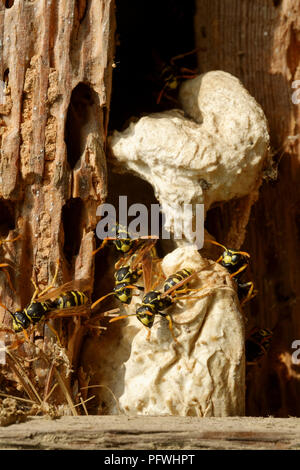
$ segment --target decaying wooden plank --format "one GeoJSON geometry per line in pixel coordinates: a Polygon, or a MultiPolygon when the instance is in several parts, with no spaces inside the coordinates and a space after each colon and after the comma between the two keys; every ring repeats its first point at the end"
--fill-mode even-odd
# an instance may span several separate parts
{"type": "Polygon", "coordinates": [[[274,334],[269,355],[260,365],[249,370],[247,389],[247,407],[249,415],[273,415],[277,416],[300,415],[300,403],[298,399],[300,388],[300,366],[292,362],[292,342],[300,338],[300,322],[299,309],[300,293],[299,210],[300,138],[299,129],[300,104],[295,101],[299,94],[300,64],[300,0],[265,1],[253,0],[198,0],[195,21],[196,44],[199,48],[198,57],[201,72],[218,69],[228,72],[238,77],[263,108],[269,123],[271,140],[271,152],[274,157],[274,165],[265,169],[266,180],[260,189],[259,199],[253,206],[250,217],[248,201],[237,201],[212,210],[208,217],[207,229],[221,242],[228,246],[239,247],[244,240],[243,249],[251,254],[251,266],[248,271],[255,284],[258,294],[245,309],[248,320],[247,326],[249,330],[256,325],[273,329],[274,334]]]}
{"type": "Polygon", "coordinates": [[[155,417],[93,416],[70,417],[66,416],[57,420],[34,418],[27,422],[0,428],[0,449],[79,449],[83,450],[108,449],[129,449],[133,450],[146,449],[150,450],[163,449],[219,449],[268,449],[272,450],[295,449],[300,449],[300,420],[296,418],[277,419],[273,418],[205,418],[171,417],[155,417]]]}
{"type": "MultiPolygon", "coordinates": [[[[92,252],[95,245],[96,208],[104,200],[106,193],[106,166],[105,151],[108,115],[110,103],[114,36],[114,0],[95,0],[91,2],[67,0],[42,0],[37,2],[25,1],[15,1],[11,6],[6,2],[0,2],[0,79],[4,84],[0,109],[0,200],[1,238],[20,234],[22,238],[7,248],[4,244],[0,249],[0,263],[7,259],[15,269],[11,274],[12,283],[16,292],[12,291],[1,271],[0,294],[1,302],[13,311],[28,304],[33,291],[31,278],[34,274],[38,283],[43,289],[52,279],[57,259],[61,262],[57,281],[59,285],[72,279],[89,279],[93,286],[94,266],[92,252]]],[[[78,319],[65,334],[64,342],[71,363],[76,364],[82,334],[80,320],[78,319]]],[[[45,375],[45,365],[39,364],[34,372],[40,378],[45,375]]],[[[2,323],[4,312],[1,307],[0,318],[2,323]]],[[[9,320],[6,314],[5,323],[9,320]]]]}

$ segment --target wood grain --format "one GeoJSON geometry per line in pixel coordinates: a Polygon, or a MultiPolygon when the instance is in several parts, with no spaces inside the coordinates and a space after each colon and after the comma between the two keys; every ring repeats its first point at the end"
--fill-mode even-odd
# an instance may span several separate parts
{"type": "MultiPolygon", "coordinates": [[[[42,0],[35,2],[27,1],[15,1],[9,9],[6,2],[0,2],[0,79],[5,81],[5,93],[0,104],[0,219],[1,239],[20,233],[22,239],[13,244],[1,246],[0,263],[7,259],[15,269],[11,276],[16,293],[12,291],[1,272],[0,299],[9,309],[23,308],[29,303],[33,290],[30,277],[35,276],[39,286],[46,287],[53,276],[56,262],[59,258],[61,263],[57,281],[59,285],[72,279],[89,279],[92,287],[94,272],[92,252],[95,245],[96,208],[104,200],[106,193],[106,165],[105,150],[112,76],[114,21],[114,0],[96,0],[92,2],[67,0],[42,0]]],[[[78,319],[65,334],[65,342],[70,361],[75,365],[80,346],[81,324],[78,319]]],[[[1,307],[0,321],[5,313],[1,307]]],[[[9,321],[7,314],[3,321],[9,321]]]]}
{"type": "Polygon", "coordinates": [[[218,69],[227,71],[238,77],[263,108],[269,122],[274,166],[267,169],[266,176],[273,173],[273,180],[266,180],[260,190],[259,199],[254,205],[250,216],[247,201],[237,201],[212,210],[208,217],[208,228],[221,243],[237,247],[244,241],[243,248],[251,254],[251,268],[248,275],[254,280],[258,295],[246,309],[249,330],[254,325],[274,329],[274,338],[269,355],[261,364],[249,372],[247,388],[248,402],[248,414],[253,415],[273,414],[277,416],[300,415],[300,403],[296,398],[300,391],[300,365],[292,364],[291,355],[294,351],[291,347],[293,341],[300,338],[300,322],[299,309],[300,293],[299,194],[300,155],[299,136],[299,105],[292,103],[292,82],[300,79],[300,1],[284,0],[280,2],[255,0],[198,0],[195,21],[196,44],[199,49],[198,59],[201,72],[218,69]]]}
{"type": "Polygon", "coordinates": [[[102,449],[111,450],[147,450],[154,451],[158,449],[176,450],[223,449],[260,449],[277,450],[300,449],[300,420],[296,418],[279,419],[269,418],[207,418],[171,417],[138,417],[132,418],[124,416],[83,416],[81,417],[64,417],[57,420],[49,420],[41,418],[34,418],[27,422],[13,425],[0,429],[0,449],[34,449],[98,450],[102,449]]]}

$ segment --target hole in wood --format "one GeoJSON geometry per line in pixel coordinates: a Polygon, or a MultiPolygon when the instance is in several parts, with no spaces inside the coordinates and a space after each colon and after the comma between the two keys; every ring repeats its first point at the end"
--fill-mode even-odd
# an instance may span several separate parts
{"type": "Polygon", "coordinates": [[[3,82],[5,83],[6,87],[9,81],[9,68],[6,68],[3,74],[3,82]]]}
{"type": "Polygon", "coordinates": [[[10,8],[14,5],[14,0],[4,0],[4,3],[5,7],[9,9],[10,8]]]}
{"type": "Polygon", "coordinates": [[[64,232],[64,245],[63,250],[67,261],[71,264],[74,256],[78,255],[80,247],[82,237],[83,229],[82,225],[84,205],[82,200],[79,198],[72,198],[66,202],[62,209],[62,217],[64,232]]]}
{"type": "Polygon", "coordinates": [[[98,130],[100,126],[100,112],[99,99],[96,93],[87,84],[79,83],[74,89],[72,93],[67,115],[65,130],[65,141],[67,148],[67,159],[72,170],[75,167],[85,149],[86,139],[89,132],[98,130]]]}
{"type": "Polygon", "coordinates": [[[273,0],[273,3],[275,7],[276,7],[280,6],[281,2],[281,0],[273,0]]]}
{"type": "MultiPolygon", "coordinates": [[[[116,10],[119,44],[116,51],[115,61],[116,67],[113,74],[112,100],[110,109],[109,128],[121,130],[128,125],[127,120],[131,117],[176,107],[175,103],[166,99],[158,105],[156,101],[163,85],[161,76],[164,66],[170,64],[171,59],[181,54],[191,51],[195,48],[194,29],[194,22],[195,6],[194,1],[186,2],[179,0],[166,0],[162,2],[142,2],[138,0],[116,0],[116,10]]],[[[197,58],[195,53],[194,55],[188,55],[179,61],[178,65],[187,67],[192,69],[197,67],[197,58]]]]}
{"type": "Polygon", "coordinates": [[[16,229],[15,228],[15,212],[13,203],[10,203],[12,202],[1,199],[0,200],[0,238],[6,238],[8,235],[10,230],[16,229]]]}

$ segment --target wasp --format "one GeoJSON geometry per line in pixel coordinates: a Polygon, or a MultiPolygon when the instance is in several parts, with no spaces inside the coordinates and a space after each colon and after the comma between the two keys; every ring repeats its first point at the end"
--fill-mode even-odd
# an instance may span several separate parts
{"type": "Polygon", "coordinates": [[[249,264],[250,255],[246,252],[229,249],[223,245],[215,241],[211,240],[206,240],[209,242],[218,246],[222,247],[224,250],[222,254],[216,262],[220,263],[229,272],[230,276],[236,283],[237,287],[237,291],[238,297],[242,305],[248,301],[256,295],[256,293],[254,290],[254,285],[252,281],[246,282],[241,282],[241,277],[244,272],[247,268],[249,264]]]}
{"type": "Polygon", "coordinates": [[[175,342],[178,343],[173,331],[173,322],[169,313],[164,310],[166,310],[179,300],[190,299],[195,298],[199,299],[208,295],[207,293],[203,295],[199,295],[195,297],[191,295],[186,296],[182,295],[188,292],[192,292],[194,293],[203,289],[193,289],[187,288],[187,284],[197,275],[197,272],[189,268],[184,268],[166,279],[163,285],[162,291],[156,290],[151,290],[144,295],[141,305],[136,309],[136,313],[118,316],[109,321],[112,322],[125,318],[131,315],[135,315],[140,322],[149,329],[148,336],[149,339],[150,330],[153,325],[155,317],[158,314],[168,320],[169,329],[175,342]]]}
{"type": "Polygon", "coordinates": [[[160,103],[164,95],[167,96],[167,93],[177,90],[182,80],[187,79],[196,78],[197,74],[196,70],[181,66],[176,62],[188,55],[194,54],[199,49],[195,49],[191,51],[172,57],[169,63],[162,63],[160,68],[159,79],[163,86],[158,95],[156,102],[156,105],[160,103]]]}
{"type": "Polygon", "coordinates": [[[251,330],[245,343],[245,349],[246,359],[247,365],[251,365],[255,364],[266,354],[269,349],[272,339],[273,333],[270,329],[264,328],[260,328],[256,327],[251,330]]]}
{"type": "Polygon", "coordinates": [[[92,304],[91,308],[94,309],[96,305],[97,305],[106,298],[111,295],[113,295],[120,301],[125,304],[129,305],[132,299],[133,291],[136,288],[140,290],[144,289],[143,287],[135,285],[142,273],[142,269],[131,269],[130,265],[126,265],[128,266],[123,266],[116,271],[114,275],[115,281],[115,286],[112,292],[109,293],[100,298],[92,304]]]}
{"type": "MultiPolygon", "coordinates": [[[[59,262],[57,262],[55,274],[50,285],[41,291],[39,289],[33,279],[32,280],[35,290],[30,302],[25,308],[13,312],[1,303],[0,304],[12,317],[12,328],[15,333],[23,332],[27,340],[28,338],[26,331],[30,326],[37,324],[43,320],[47,321],[54,318],[83,315],[87,315],[86,305],[89,303],[89,299],[83,291],[90,291],[90,282],[86,280],[76,281],[72,281],[65,284],[58,288],[53,289],[53,286],[56,281],[59,267],[59,262]]],[[[59,339],[55,330],[49,325],[48,326],[59,339]]]]}
{"type": "Polygon", "coordinates": [[[144,287],[136,285],[136,283],[142,274],[143,272],[145,285],[147,285],[149,277],[151,276],[151,266],[152,258],[148,256],[152,250],[156,242],[156,239],[150,241],[150,243],[141,246],[139,250],[133,254],[129,260],[128,264],[122,266],[118,268],[119,263],[115,264],[117,268],[114,274],[115,282],[115,286],[112,292],[109,293],[100,298],[92,304],[91,308],[93,309],[103,300],[109,296],[113,295],[124,304],[130,305],[133,294],[133,289],[137,289],[143,292],[144,287]]]}
{"type": "MultiPolygon", "coordinates": [[[[107,237],[103,240],[100,246],[95,250],[91,253],[94,255],[104,248],[109,241],[113,241],[114,244],[117,250],[127,256],[126,260],[139,248],[145,243],[150,240],[154,240],[157,241],[158,237],[156,236],[147,236],[135,237],[134,234],[130,233],[125,226],[117,223],[111,229],[111,233],[116,235],[107,237]]],[[[124,263],[124,259],[121,259],[117,265],[118,266],[123,263],[124,263]]]]}

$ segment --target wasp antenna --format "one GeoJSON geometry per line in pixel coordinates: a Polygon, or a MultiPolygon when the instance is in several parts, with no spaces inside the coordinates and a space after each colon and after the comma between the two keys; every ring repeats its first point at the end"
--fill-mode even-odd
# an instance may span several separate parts
{"type": "Polygon", "coordinates": [[[110,319],[109,322],[110,323],[123,319],[127,318],[128,316],[137,315],[135,314],[130,314],[126,315],[127,314],[123,315],[110,319]]]}
{"type": "Polygon", "coordinates": [[[203,241],[210,243],[211,243],[213,244],[221,247],[225,250],[227,250],[227,248],[223,245],[218,242],[217,242],[213,240],[207,240],[209,239],[203,241]]]}
{"type": "Polygon", "coordinates": [[[5,305],[0,302],[0,306],[10,313],[13,317],[14,316],[13,312],[10,311],[5,305]]]}
{"type": "Polygon", "coordinates": [[[249,253],[241,251],[237,251],[237,253],[247,257],[250,258],[251,257],[249,253]]]}
{"type": "Polygon", "coordinates": [[[97,305],[103,300],[109,296],[114,294],[114,292],[111,292],[109,293],[104,296],[100,298],[91,305],[91,309],[95,308],[96,304],[97,305]]]}

